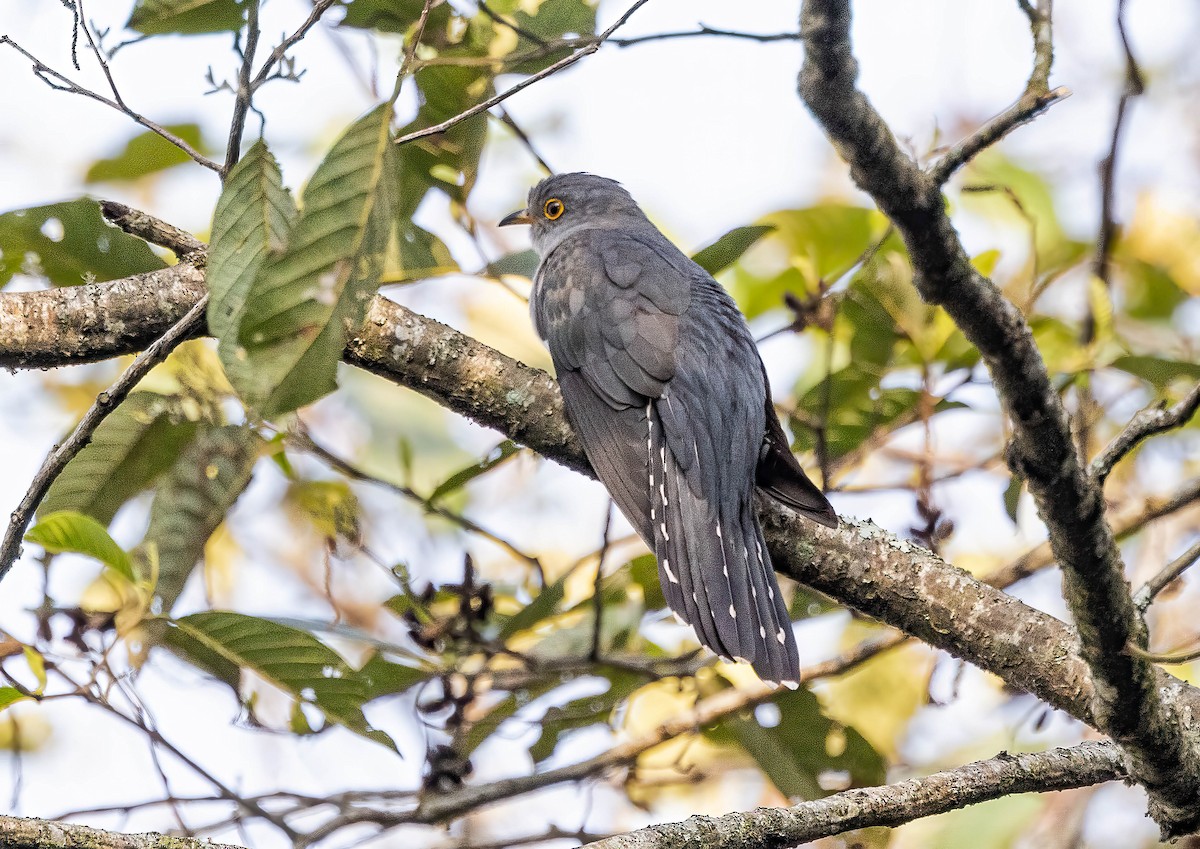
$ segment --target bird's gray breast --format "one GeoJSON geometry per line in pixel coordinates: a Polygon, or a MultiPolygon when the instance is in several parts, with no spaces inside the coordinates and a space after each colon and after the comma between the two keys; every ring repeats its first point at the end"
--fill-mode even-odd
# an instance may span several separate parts
{"type": "Polygon", "coordinates": [[[590,386],[614,407],[640,406],[646,398],[659,398],[675,372],[680,335],[680,319],[691,301],[691,286],[685,265],[638,235],[603,229],[581,230],[559,244],[540,264],[530,305],[535,327],[550,349],[557,369],[580,370],[590,386]]]}

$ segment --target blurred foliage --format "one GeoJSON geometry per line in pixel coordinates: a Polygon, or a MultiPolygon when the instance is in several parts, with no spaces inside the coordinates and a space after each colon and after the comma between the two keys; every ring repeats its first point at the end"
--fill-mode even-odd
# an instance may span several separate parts
{"type": "MultiPolygon", "coordinates": [[[[38,638],[7,650],[17,686],[0,686],[0,710],[20,716],[47,684],[41,650],[89,654],[100,639],[128,643],[131,669],[170,653],[233,693],[246,724],[308,737],[335,725],[395,751],[397,739],[367,719],[417,716],[427,740],[425,792],[442,792],[468,781],[476,760],[520,748],[516,772],[577,756],[576,742],[636,740],[713,696],[754,685],[744,667],[714,661],[666,611],[655,559],[634,541],[606,538],[572,512],[569,551],[536,512],[571,508],[536,458],[512,441],[480,442],[429,400],[338,365],[346,331],[379,285],[477,274],[485,293],[454,304],[464,330],[515,352],[532,334],[487,300],[495,290],[514,313],[525,306],[495,281],[520,291],[537,266],[532,250],[497,255],[470,211],[481,164],[494,141],[484,114],[398,147],[395,138],[440,124],[496,93],[500,74],[532,74],[570,53],[562,38],[595,35],[596,5],[582,0],[494,0],[490,15],[473,4],[435,3],[425,27],[411,105],[398,120],[386,103],[349,124],[307,179],[289,189],[267,141],[253,141],[227,176],[211,222],[208,325],[217,342],[184,345],[106,420],[51,488],[27,539],[43,548],[52,573],[63,568],[55,553],[80,554],[106,565],[99,579],[78,597],[46,599],[38,638]],[[197,566],[222,537],[229,592],[180,595],[197,566]],[[295,434],[329,434],[357,473],[308,452],[295,434]],[[288,704],[287,722],[274,722],[264,706],[274,698],[288,704]],[[258,614],[213,608],[213,595],[258,614]],[[122,548],[130,527],[146,529],[136,546],[122,548]],[[333,621],[294,618],[317,608],[333,621]],[[391,550],[405,550],[412,563],[388,560],[391,550]]],[[[1022,485],[983,450],[1003,443],[1004,423],[981,388],[989,379],[978,355],[944,313],[919,301],[906,248],[878,212],[834,197],[769,213],[718,236],[693,257],[726,284],[758,333],[790,335],[795,357],[774,391],[806,468],[820,468],[835,491],[894,490],[927,510],[1021,519],[1022,485]],[[989,476],[994,504],[947,505],[940,484],[968,472],[989,476]]],[[[1091,277],[1092,246],[1074,237],[1057,212],[1053,184],[1037,171],[990,151],[971,165],[947,201],[955,215],[975,216],[996,239],[971,260],[1023,310],[1055,383],[1075,410],[1082,386],[1101,386],[1086,411],[1093,454],[1128,420],[1128,403],[1173,402],[1200,377],[1200,221],[1144,197],[1114,246],[1110,287],[1091,277]]],[[[623,788],[632,804],[665,806],[687,791],[690,811],[733,785],[760,787],[763,805],[883,782],[891,766],[909,766],[913,720],[931,707],[932,653],[913,646],[888,652],[810,689],[781,692],[641,753],[623,788]]],[[[82,199],[0,214],[0,285],[18,274],[60,285],[113,279],[165,267],[152,249],[102,222],[94,201],[82,199]]],[[[1009,846],[1039,806],[1035,799],[1015,797],[922,824],[923,846],[1009,846]]],[[[240,30],[247,7],[232,0],[138,0],[127,26],[137,34],[182,36],[240,30]]],[[[111,156],[100,151],[86,178],[147,190],[161,171],[191,160],[145,132],[111,156]]],[[[421,13],[423,0],[342,0],[340,28],[398,53],[421,13]]],[[[816,631],[847,614],[825,597],[789,585],[792,617],[816,631]]],[[[1194,430],[1162,438],[1181,474],[1195,475],[1194,430]]],[[[854,620],[840,631],[844,649],[878,630],[854,620]]],[[[865,846],[888,846],[890,832],[876,830],[856,838],[865,846]]],[[[180,123],[171,130],[203,148],[196,124],[180,123]]],[[[956,559],[971,543],[950,532],[944,542],[956,559]]],[[[95,395],[86,379],[60,391],[95,395]]],[[[966,553],[998,563],[1011,552],[966,553]]],[[[1106,494],[1125,495],[1118,473],[1106,494]]]]}

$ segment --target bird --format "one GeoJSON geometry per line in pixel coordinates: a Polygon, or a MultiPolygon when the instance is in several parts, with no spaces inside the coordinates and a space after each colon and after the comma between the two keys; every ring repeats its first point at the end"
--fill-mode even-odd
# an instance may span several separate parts
{"type": "Polygon", "coordinates": [[[539,258],[529,302],[533,324],[550,351],[569,423],[578,435],[587,459],[625,517],[657,557],[659,579],[669,608],[694,630],[700,642],[724,659],[749,662],[762,681],[795,686],[800,678],[797,644],[754,508],[755,488],[824,526],[837,527],[838,516],[821,490],[807,477],[793,454],[772,402],[766,371],[744,316],[722,285],[681,251],[651,221],[617,180],[577,171],[549,176],[530,189],[526,207],[504,217],[498,225],[530,224],[532,244],[539,258]]]}

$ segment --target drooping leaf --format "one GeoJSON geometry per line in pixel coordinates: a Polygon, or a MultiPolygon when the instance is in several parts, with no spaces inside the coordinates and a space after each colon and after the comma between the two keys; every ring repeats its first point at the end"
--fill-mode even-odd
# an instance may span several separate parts
{"type": "Polygon", "coordinates": [[[39,516],[68,509],[89,515],[104,525],[109,524],[118,509],[131,497],[148,486],[176,460],[181,450],[195,435],[197,424],[183,417],[172,398],[149,392],[134,392],[98,426],[91,441],[67,465],[51,486],[38,509],[39,516]]]}
{"type": "Polygon", "coordinates": [[[1116,358],[1110,365],[1114,368],[1121,370],[1147,381],[1159,389],[1165,388],[1177,379],[1200,380],[1200,363],[1188,360],[1174,360],[1148,355],[1127,355],[1116,358]]]}
{"type": "Polygon", "coordinates": [[[287,248],[264,259],[246,296],[237,340],[245,351],[247,368],[230,375],[241,395],[265,417],[279,415],[316,400],[336,388],[336,369],[345,340],[345,322],[360,319],[377,284],[390,226],[388,197],[391,187],[386,185],[387,162],[393,154],[390,136],[391,108],[385,103],[354,123],[330,150],[304,190],[302,209],[288,233],[287,248]]]}
{"type": "Polygon", "coordinates": [[[448,494],[457,491],[474,479],[492,470],[520,452],[520,446],[510,440],[505,440],[489,452],[487,456],[480,461],[464,468],[453,474],[436,487],[429,497],[429,502],[434,502],[448,494]]]}
{"type": "Polygon", "coordinates": [[[208,33],[240,30],[243,23],[244,5],[236,0],[138,0],[126,27],[147,35],[208,33]]]}
{"type": "Polygon", "coordinates": [[[714,242],[693,255],[692,259],[709,273],[714,276],[737,261],[740,257],[763,237],[775,229],[774,225],[767,224],[740,227],[729,231],[714,242]]]}
{"type": "MultiPolygon", "coordinates": [[[[418,21],[423,8],[424,0],[346,0],[343,4],[346,10],[340,26],[368,29],[389,33],[405,33],[418,21]]],[[[451,4],[441,3],[432,7],[426,25],[426,32],[432,34],[445,28],[453,12],[451,4]]]]}
{"type": "Polygon", "coordinates": [[[825,716],[816,697],[806,689],[782,692],[770,700],[780,714],[778,722],[767,728],[754,714],[736,715],[723,721],[720,726],[732,735],[758,763],[760,767],[782,793],[790,798],[814,799],[828,794],[819,781],[824,772],[844,772],[849,774],[851,786],[858,787],[879,785],[886,779],[886,762],[854,728],[841,725],[825,716]]]}
{"type": "Polygon", "coordinates": [[[48,553],[77,553],[91,557],[110,567],[130,581],[135,581],[132,559],[112,538],[105,527],[91,517],[77,512],[66,510],[46,515],[24,535],[26,540],[41,545],[48,553]]]}
{"type": "Polygon", "coordinates": [[[376,652],[361,668],[358,674],[365,682],[367,690],[367,701],[382,697],[404,693],[412,687],[432,677],[433,673],[418,667],[387,660],[382,654],[376,652]]]}
{"type": "Polygon", "coordinates": [[[26,695],[16,688],[11,686],[0,687],[0,712],[14,704],[21,701],[30,700],[30,696],[26,695]]]}
{"type": "Polygon", "coordinates": [[[45,277],[55,286],[76,286],[90,281],[103,282],[160,269],[167,265],[145,243],[109,225],[101,216],[98,204],[94,200],[82,198],[77,200],[14,211],[0,214],[0,286],[6,285],[13,276],[19,273],[45,277]]]}
{"type": "Polygon", "coordinates": [[[261,442],[254,432],[240,425],[202,428],[161,480],[153,500],[145,540],[156,545],[160,570],[155,594],[161,599],[163,611],[169,611],[181,592],[196,563],[201,559],[207,542],[249,482],[261,442]]]}
{"type": "Polygon", "coordinates": [[[226,373],[234,385],[243,385],[249,381],[247,359],[237,340],[247,295],[263,261],[270,251],[283,249],[288,229],[296,214],[294,201],[282,183],[278,164],[262,140],[249,148],[227,177],[215,211],[208,256],[207,281],[210,291],[207,319],[210,331],[218,338],[218,355],[226,373]]]}
{"type": "MultiPolygon", "coordinates": [[[[153,173],[191,162],[191,156],[153,131],[146,131],[131,138],[121,151],[110,157],[95,161],[84,176],[87,183],[108,182],[131,182],[153,173]]],[[[165,126],[167,130],[201,152],[206,148],[199,125],[194,123],[165,126]]]]}
{"type": "Polygon", "coordinates": [[[237,689],[242,669],[250,670],[301,701],[317,708],[330,721],[395,750],[395,744],[386,733],[369,726],[361,708],[370,696],[366,680],[348,665],[342,657],[307,632],[267,620],[228,611],[206,611],[170,621],[164,643],[183,658],[237,689]]]}

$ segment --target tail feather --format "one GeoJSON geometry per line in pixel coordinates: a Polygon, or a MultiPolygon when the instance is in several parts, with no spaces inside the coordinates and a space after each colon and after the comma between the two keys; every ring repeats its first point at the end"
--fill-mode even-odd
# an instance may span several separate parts
{"type": "Polygon", "coordinates": [[[759,655],[754,665],[756,672],[765,680],[781,683],[798,684],[799,664],[798,651],[790,618],[770,562],[762,532],[751,505],[747,503],[744,507],[741,525],[747,547],[751,594],[757,614],[759,655]]]}
{"type": "Polygon", "coordinates": [[[807,517],[825,526],[836,528],[838,524],[838,516],[821,490],[807,476],[795,458],[774,409],[768,400],[767,411],[767,432],[756,469],[756,481],[758,486],[774,499],[798,511],[807,517]]]}

